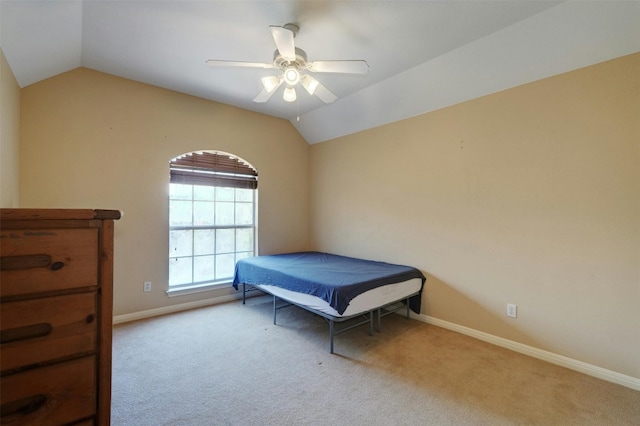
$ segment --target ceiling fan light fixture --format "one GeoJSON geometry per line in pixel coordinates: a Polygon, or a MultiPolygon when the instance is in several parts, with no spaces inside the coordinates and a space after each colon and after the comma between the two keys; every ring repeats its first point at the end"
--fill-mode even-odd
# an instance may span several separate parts
{"type": "Polygon", "coordinates": [[[300,75],[298,70],[293,66],[290,66],[284,69],[284,78],[286,83],[290,86],[294,86],[298,83],[300,79],[300,75]]]}
{"type": "Polygon", "coordinates": [[[314,78],[308,75],[303,75],[300,80],[302,85],[310,95],[313,95],[315,91],[319,84],[319,82],[314,78]]]}
{"type": "Polygon", "coordinates": [[[268,76],[261,79],[264,89],[269,93],[273,92],[279,85],[280,81],[279,77],[275,76],[268,76]]]}
{"type": "Polygon", "coordinates": [[[295,90],[293,87],[286,87],[284,91],[283,98],[284,100],[288,102],[292,102],[296,100],[297,98],[295,90]]]}

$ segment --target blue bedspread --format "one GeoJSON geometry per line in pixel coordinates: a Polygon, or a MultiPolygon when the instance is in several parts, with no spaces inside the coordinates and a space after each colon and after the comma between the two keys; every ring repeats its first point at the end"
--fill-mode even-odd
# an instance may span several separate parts
{"type": "MultiPolygon", "coordinates": [[[[299,252],[295,253],[260,256],[239,260],[236,265],[233,286],[237,289],[239,284],[266,284],[316,296],[328,302],[338,313],[343,314],[351,300],[358,295],[374,288],[388,284],[405,281],[414,278],[420,278],[424,286],[426,278],[418,269],[412,267],[354,258],[318,252],[299,252]]],[[[410,308],[420,314],[420,294],[410,299],[410,308]]]]}

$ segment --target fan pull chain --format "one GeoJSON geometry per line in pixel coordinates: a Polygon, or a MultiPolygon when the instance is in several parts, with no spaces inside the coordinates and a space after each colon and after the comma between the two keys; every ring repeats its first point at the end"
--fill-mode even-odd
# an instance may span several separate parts
{"type": "Polygon", "coordinates": [[[296,99],[297,113],[297,122],[301,121],[300,120],[299,113],[299,99],[296,99]]]}

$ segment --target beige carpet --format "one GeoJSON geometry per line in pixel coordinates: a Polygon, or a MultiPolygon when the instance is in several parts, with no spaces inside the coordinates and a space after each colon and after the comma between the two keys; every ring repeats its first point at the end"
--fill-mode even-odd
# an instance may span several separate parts
{"type": "Polygon", "coordinates": [[[113,425],[439,425],[640,425],[640,392],[591,377],[529,357],[450,331],[396,315],[384,317],[382,331],[370,337],[365,326],[335,337],[335,355],[328,354],[328,327],[324,319],[294,307],[279,310],[278,325],[273,326],[270,298],[259,297],[248,301],[247,305],[235,302],[117,326],[114,331],[112,418],[113,425]]]}

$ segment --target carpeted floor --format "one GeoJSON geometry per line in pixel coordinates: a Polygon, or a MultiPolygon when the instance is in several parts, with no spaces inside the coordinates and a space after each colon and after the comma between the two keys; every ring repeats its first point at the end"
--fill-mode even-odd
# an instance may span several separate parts
{"type": "Polygon", "coordinates": [[[397,315],[384,317],[382,332],[369,337],[367,326],[336,336],[334,356],[328,353],[328,326],[324,319],[294,307],[279,310],[277,326],[272,324],[271,298],[258,297],[248,301],[247,306],[234,302],[121,325],[114,329],[113,354],[112,426],[205,425],[640,425],[640,392],[591,377],[529,357],[450,331],[397,315]]]}

